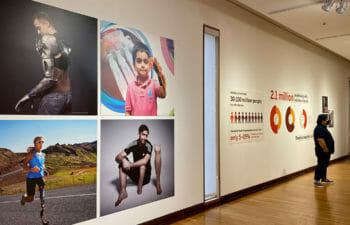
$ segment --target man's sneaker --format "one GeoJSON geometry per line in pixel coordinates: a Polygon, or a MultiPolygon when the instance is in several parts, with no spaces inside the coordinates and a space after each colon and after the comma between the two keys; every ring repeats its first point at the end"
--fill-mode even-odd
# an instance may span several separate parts
{"type": "Polygon", "coordinates": [[[23,207],[25,204],[25,195],[22,195],[21,201],[20,202],[23,207]]]}
{"type": "Polygon", "coordinates": [[[323,180],[320,182],[324,183],[328,183],[329,184],[334,183],[334,181],[326,179],[327,180],[323,180]]]}
{"type": "Polygon", "coordinates": [[[324,187],[324,185],[322,183],[318,182],[314,182],[314,185],[317,187],[324,187]]]}

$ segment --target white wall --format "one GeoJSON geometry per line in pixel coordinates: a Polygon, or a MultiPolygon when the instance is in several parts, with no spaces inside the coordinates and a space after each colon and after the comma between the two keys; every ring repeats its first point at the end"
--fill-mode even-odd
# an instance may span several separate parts
{"type": "Polygon", "coordinates": [[[316,164],[313,138],[306,141],[295,141],[295,135],[298,131],[298,124],[293,133],[289,133],[284,126],[284,110],[280,107],[282,115],[282,126],[278,134],[274,134],[271,130],[269,123],[270,110],[274,104],[286,106],[286,103],[270,101],[270,90],[280,90],[296,93],[308,93],[310,112],[313,118],[309,127],[305,133],[312,134],[317,116],[321,111],[321,96],[328,96],[329,108],[335,110],[335,127],[330,129],[335,139],[336,145],[335,153],[332,159],[348,154],[348,142],[347,138],[348,112],[347,106],[349,101],[347,94],[348,87],[347,80],[349,74],[349,63],[290,34],[261,19],[257,18],[232,7],[233,16],[228,14],[224,15],[222,19],[226,23],[220,24],[221,34],[221,123],[221,177],[222,183],[221,190],[223,195],[286,175],[306,168],[316,164]],[[256,91],[262,92],[265,106],[264,140],[260,142],[239,144],[229,144],[224,137],[227,125],[225,118],[228,114],[227,98],[229,91],[234,89],[256,91]]]}
{"type": "MultiPolygon", "coordinates": [[[[268,100],[270,88],[295,92],[306,92],[309,96],[311,110],[315,115],[321,111],[321,96],[329,96],[329,108],[335,110],[335,126],[332,130],[336,143],[336,152],[333,159],[348,153],[348,80],[350,63],[310,44],[292,35],[224,0],[94,0],[40,0],[40,2],[101,19],[114,22],[173,39],[175,43],[175,74],[178,87],[177,100],[175,104],[176,117],[175,122],[175,196],[170,198],[134,208],[86,222],[81,224],[137,224],[203,202],[203,127],[202,85],[203,77],[202,53],[203,39],[203,23],[220,29],[221,35],[221,117],[228,110],[225,101],[228,91],[235,89],[265,92],[268,100]]],[[[295,142],[291,135],[281,131],[278,137],[272,133],[267,120],[265,118],[264,140],[256,143],[232,145],[224,140],[226,122],[221,120],[221,194],[225,195],[305,168],[315,164],[313,141],[295,142]]],[[[271,104],[267,100],[264,115],[269,115],[271,104]]]]}

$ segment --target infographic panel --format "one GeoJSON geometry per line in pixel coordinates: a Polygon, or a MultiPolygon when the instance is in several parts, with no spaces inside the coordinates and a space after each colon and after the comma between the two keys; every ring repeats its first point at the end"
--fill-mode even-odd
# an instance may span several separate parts
{"type": "Polygon", "coordinates": [[[297,92],[293,93],[289,91],[283,91],[275,89],[271,89],[269,95],[271,106],[270,114],[269,115],[270,129],[275,135],[279,135],[281,133],[286,133],[290,135],[294,135],[297,141],[303,140],[307,140],[312,138],[312,120],[310,106],[310,102],[308,94],[302,93],[297,92]]]}
{"type": "Polygon", "coordinates": [[[233,144],[235,143],[252,142],[259,141],[263,139],[263,133],[264,122],[262,93],[258,92],[250,91],[232,90],[229,94],[229,114],[227,115],[228,127],[228,141],[233,144]]]}

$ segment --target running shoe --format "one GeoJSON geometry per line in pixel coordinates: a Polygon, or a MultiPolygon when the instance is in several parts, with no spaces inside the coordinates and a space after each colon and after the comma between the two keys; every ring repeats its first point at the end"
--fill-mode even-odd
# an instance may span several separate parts
{"type": "Polygon", "coordinates": [[[325,180],[320,181],[323,183],[328,183],[329,184],[334,183],[334,181],[327,179],[325,180]]]}
{"type": "Polygon", "coordinates": [[[317,187],[324,187],[324,185],[323,184],[318,182],[314,182],[314,185],[317,187]]]}

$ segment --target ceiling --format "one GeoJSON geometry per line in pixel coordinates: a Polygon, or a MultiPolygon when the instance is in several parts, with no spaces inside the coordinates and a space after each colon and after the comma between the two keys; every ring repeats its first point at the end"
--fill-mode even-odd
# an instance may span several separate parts
{"type": "Polygon", "coordinates": [[[330,12],[326,12],[320,8],[324,3],[320,0],[228,0],[234,3],[242,6],[254,12],[254,11],[286,27],[296,33],[314,42],[347,59],[350,60],[350,0],[349,1],[348,7],[344,14],[337,14],[335,11],[336,5],[333,6],[330,12]]]}

